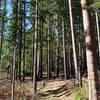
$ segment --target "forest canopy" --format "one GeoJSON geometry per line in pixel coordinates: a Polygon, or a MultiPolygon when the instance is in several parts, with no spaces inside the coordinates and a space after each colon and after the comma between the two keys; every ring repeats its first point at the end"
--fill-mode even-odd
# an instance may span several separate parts
{"type": "Polygon", "coordinates": [[[99,87],[100,71],[100,0],[0,0],[0,100],[42,100],[47,100],[51,99],[58,100],[58,99],[65,100],[88,100],[86,99],[93,100],[99,100],[100,91],[99,87]]]}

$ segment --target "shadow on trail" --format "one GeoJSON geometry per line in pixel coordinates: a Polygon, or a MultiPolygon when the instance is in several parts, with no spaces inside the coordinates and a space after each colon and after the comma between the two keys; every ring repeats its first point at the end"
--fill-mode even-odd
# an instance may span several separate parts
{"type": "Polygon", "coordinates": [[[58,97],[68,94],[70,95],[71,94],[69,90],[68,92],[66,85],[67,87],[67,84],[65,84],[56,89],[52,90],[52,87],[51,89],[46,91],[43,93],[39,93],[39,95],[42,95],[40,96],[45,97],[51,95],[56,95],[53,97],[58,97]]]}

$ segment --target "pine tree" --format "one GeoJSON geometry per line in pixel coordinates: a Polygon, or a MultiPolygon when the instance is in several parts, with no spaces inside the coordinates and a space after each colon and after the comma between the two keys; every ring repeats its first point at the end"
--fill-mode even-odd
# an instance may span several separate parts
{"type": "MultiPolygon", "coordinates": [[[[97,30],[98,42],[98,47],[99,59],[98,57],[99,60],[97,61],[100,62],[100,37],[99,33],[100,35],[99,25],[98,12],[97,10],[95,14],[96,16],[96,22],[97,30]]],[[[100,64],[100,63],[99,63],[99,64],[100,64]]]]}
{"type": "Polygon", "coordinates": [[[75,72],[76,80],[76,84],[80,85],[79,84],[79,75],[80,77],[79,72],[78,64],[77,60],[76,47],[75,35],[74,30],[73,20],[72,9],[71,0],[69,0],[69,5],[70,19],[71,29],[72,41],[73,55],[74,60],[75,72]]]}
{"type": "Polygon", "coordinates": [[[63,51],[64,63],[64,68],[65,80],[66,80],[68,76],[67,75],[67,70],[66,57],[66,48],[65,35],[66,37],[65,32],[64,19],[63,17],[62,19],[62,27],[63,39],[63,51]]]}
{"type": "Polygon", "coordinates": [[[97,61],[96,56],[96,38],[94,29],[93,16],[92,16],[89,8],[90,4],[90,0],[81,0],[82,10],[83,14],[84,30],[85,35],[86,51],[87,64],[88,70],[88,78],[89,94],[89,100],[99,100],[97,96],[97,88],[98,80],[97,63],[96,59],[97,61]]]}
{"type": "MultiPolygon", "coordinates": [[[[5,15],[6,15],[6,0],[2,0],[0,3],[2,4],[3,10],[1,11],[1,16],[0,17],[1,17],[1,32],[0,33],[2,33],[0,34],[1,36],[0,36],[0,68],[2,67],[2,47],[3,47],[3,42],[4,42],[4,28],[6,27],[4,25],[5,25],[5,15]]],[[[1,70],[1,69],[0,70],[1,70]]]]}
{"type": "Polygon", "coordinates": [[[33,73],[33,99],[36,92],[37,94],[37,83],[36,85],[37,79],[37,49],[38,43],[37,43],[38,29],[38,0],[36,0],[36,7],[35,5],[36,9],[35,7],[36,12],[35,19],[35,37],[34,50],[34,61],[33,70],[34,68],[33,73]]]}

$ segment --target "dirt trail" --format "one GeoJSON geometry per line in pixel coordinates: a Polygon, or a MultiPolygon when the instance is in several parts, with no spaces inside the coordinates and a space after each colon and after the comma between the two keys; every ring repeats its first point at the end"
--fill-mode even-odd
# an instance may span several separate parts
{"type": "Polygon", "coordinates": [[[73,93],[77,90],[76,86],[75,86],[73,81],[72,80],[70,81],[61,81],[57,80],[59,81],[49,81],[47,84],[47,86],[39,91],[39,94],[42,96],[43,100],[74,100],[74,98],[73,93]]]}
{"type": "MultiPolygon", "coordinates": [[[[74,81],[72,80],[62,81],[64,80],[51,80],[47,82],[46,81],[46,86],[43,86],[43,80],[42,82],[38,82],[38,94],[41,99],[39,100],[74,100],[73,92],[74,94],[75,92],[78,88],[76,88],[75,84],[74,86],[74,81]]],[[[28,81],[24,82],[26,83],[18,82],[16,82],[16,99],[14,100],[31,100],[32,96],[32,82],[28,81]]],[[[1,84],[0,82],[0,100],[11,100],[11,82],[9,81],[5,82],[4,80],[4,83],[1,84]]]]}

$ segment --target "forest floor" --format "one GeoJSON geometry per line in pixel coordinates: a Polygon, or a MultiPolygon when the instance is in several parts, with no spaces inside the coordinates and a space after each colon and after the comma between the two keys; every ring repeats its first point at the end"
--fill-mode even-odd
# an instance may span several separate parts
{"type": "Polygon", "coordinates": [[[39,91],[40,95],[41,97],[42,95],[43,100],[75,100],[74,97],[74,95],[73,95],[75,92],[76,91],[79,89],[74,85],[74,81],[72,80],[62,81],[64,80],[50,80],[49,82],[48,80],[47,86],[39,91]]]}
{"type": "MultiPolygon", "coordinates": [[[[45,86],[43,85],[44,83],[44,81],[38,82],[37,84],[38,96],[40,99],[38,100],[75,100],[74,96],[75,98],[74,94],[78,89],[78,88],[76,85],[75,87],[74,80],[69,80],[65,81],[61,79],[57,79],[53,80],[45,81],[45,86]]],[[[15,94],[16,99],[14,100],[33,100],[31,99],[32,97],[32,81],[26,80],[23,84],[23,82],[16,81],[16,87],[15,85],[16,92],[15,90],[16,96],[15,94]]],[[[11,100],[11,81],[6,79],[7,80],[1,80],[0,83],[0,100],[11,100]]]]}

